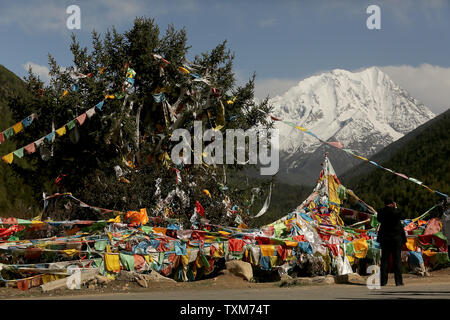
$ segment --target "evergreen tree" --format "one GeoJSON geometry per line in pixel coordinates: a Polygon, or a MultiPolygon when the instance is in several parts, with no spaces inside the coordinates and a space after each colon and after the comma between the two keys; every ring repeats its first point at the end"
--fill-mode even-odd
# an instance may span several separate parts
{"type": "MultiPolygon", "coordinates": [[[[92,51],[82,46],[73,35],[70,49],[73,55],[73,66],[63,68],[49,55],[51,79],[47,86],[31,72],[25,80],[31,94],[11,100],[10,105],[15,120],[34,112],[38,114],[38,124],[29,128],[17,140],[17,144],[24,146],[66,124],[67,134],[45,139],[35,155],[26,156],[29,166],[12,165],[28,184],[32,185],[36,200],[44,193],[67,191],[89,204],[116,210],[135,210],[146,207],[156,215],[187,219],[193,213],[197,200],[205,207],[207,218],[215,222],[222,222],[226,211],[223,200],[232,193],[226,186],[226,175],[241,169],[242,165],[229,166],[225,169],[222,165],[174,165],[170,160],[170,151],[176,143],[169,140],[174,129],[183,128],[193,131],[193,121],[201,119],[203,130],[214,128],[226,135],[225,130],[237,128],[246,130],[258,126],[270,127],[267,116],[271,109],[267,98],[259,104],[254,101],[254,75],[244,86],[236,86],[232,69],[234,56],[224,41],[208,52],[196,56],[191,63],[186,58],[189,48],[185,29],[177,30],[171,24],[163,35],[153,19],[137,18],[132,28],[124,33],[118,33],[114,28],[102,37],[94,31],[92,35],[92,51]],[[96,114],[85,120],[82,126],[77,122],[68,123],[102,101],[96,109],[96,114]],[[180,171],[181,183],[177,185],[176,170],[180,171]]],[[[247,215],[242,208],[249,200],[238,194],[230,202],[237,205],[242,216],[247,215]]],[[[68,203],[61,200],[58,206],[60,216],[67,211],[68,203]]],[[[83,215],[79,208],[72,207],[71,217],[83,215]]],[[[84,211],[86,216],[93,215],[84,211]]]]}

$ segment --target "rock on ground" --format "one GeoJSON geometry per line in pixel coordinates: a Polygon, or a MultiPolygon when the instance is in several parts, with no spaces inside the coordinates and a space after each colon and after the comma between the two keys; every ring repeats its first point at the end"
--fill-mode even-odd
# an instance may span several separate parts
{"type": "Polygon", "coordinates": [[[238,260],[234,260],[226,262],[226,269],[235,275],[243,278],[248,281],[251,281],[253,277],[253,271],[252,267],[250,263],[238,260]]]}
{"type": "Polygon", "coordinates": [[[155,271],[151,271],[151,273],[149,274],[138,274],[136,278],[136,279],[140,279],[144,280],[148,282],[166,282],[177,283],[175,280],[164,276],[155,271]]]}
{"type": "Polygon", "coordinates": [[[148,286],[148,282],[144,279],[136,279],[137,283],[141,286],[147,288],[148,286]]]}
{"type": "Polygon", "coordinates": [[[364,285],[366,284],[366,280],[358,274],[356,273],[353,273],[344,275],[336,276],[335,279],[335,283],[340,284],[359,284],[364,285]]]}
{"type": "Polygon", "coordinates": [[[104,276],[100,275],[96,275],[96,279],[98,284],[107,284],[112,281],[112,280],[104,276]]]}

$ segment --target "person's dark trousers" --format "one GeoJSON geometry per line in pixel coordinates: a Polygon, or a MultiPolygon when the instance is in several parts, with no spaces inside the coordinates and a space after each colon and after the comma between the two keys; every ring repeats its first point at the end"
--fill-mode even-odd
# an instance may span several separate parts
{"type": "Polygon", "coordinates": [[[402,285],[403,283],[401,269],[401,251],[402,245],[397,242],[389,242],[383,244],[381,248],[382,249],[381,260],[381,267],[380,269],[381,275],[380,283],[381,281],[381,286],[385,286],[388,281],[388,276],[389,258],[392,254],[395,281],[396,285],[402,285]]]}

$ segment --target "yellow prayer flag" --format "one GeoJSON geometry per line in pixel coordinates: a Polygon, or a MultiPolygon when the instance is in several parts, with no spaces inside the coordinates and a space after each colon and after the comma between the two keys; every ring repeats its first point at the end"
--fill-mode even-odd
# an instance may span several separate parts
{"type": "Polygon", "coordinates": [[[6,163],[11,164],[13,161],[14,156],[13,153],[10,153],[2,157],[2,158],[6,163]]]}
{"type": "Polygon", "coordinates": [[[115,97],[115,95],[105,95],[105,100],[110,99],[114,99],[115,97]]]}
{"type": "Polygon", "coordinates": [[[65,90],[62,95],[62,96],[66,96],[69,92],[68,90],[65,90]]]}
{"type": "Polygon", "coordinates": [[[13,126],[14,133],[18,133],[19,132],[23,129],[23,125],[22,122],[19,122],[13,126]]]}
{"type": "Polygon", "coordinates": [[[365,161],[368,161],[368,159],[364,157],[356,155],[355,156],[355,157],[365,161]]]}
{"type": "Polygon", "coordinates": [[[307,130],[306,128],[298,126],[296,126],[294,127],[304,132],[308,131],[307,130]]]}
{"type": "Polygon", "coordinates": [[[227,104],[233,104],[235,102],[236,98],[235,96],[232,100],[227,100],[227,104]]]}
{"type": "Polygon", "coordinates": [[[64,126],[56,130],[56,133],[59,135],[57,136],[62,136],[66,134],[66,127],[64,126]]]}
{"type": "Polygon", "coordinates": [[[76,249],[65,249],[67,250],[62,250],[64,254],[68,255],[71,259],[77,252],[78,254],[78,250],[76,249]]]}
{"type": "Polygon", "coordinates": [[[178,70],[186,74],[189,74],[190,72],[190,71],[183,67],[178,67],[178,70]]]}
{"type": "Polygon", "coordinates": [[[105,265],[107,270],[113,272],[119,272],[121,268],[120,267],[120,258],[118,254],[105,254],[105,265]]]}
{"type": "Polygon", "coordinates": [[[100,72],[98,73],[102,74],[106,68],[107,67],[102,67],[101,69],[100,67],[100,72]]]}
{"type": "Polygon", "coordinates": [[[108,223],[120,223],[120,215],[116,216],[115,218],[111,219],[108,220],[108,223]]]}

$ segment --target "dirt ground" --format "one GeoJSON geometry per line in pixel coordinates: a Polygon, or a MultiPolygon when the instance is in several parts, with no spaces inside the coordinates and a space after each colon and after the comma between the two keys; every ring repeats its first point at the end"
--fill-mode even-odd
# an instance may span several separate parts
{"type": "MultiPolygon", "coordinates": [[[[230,274],[223,274],[214,278],[190,282],[179,283],[167,282],[155,282],[149,283],[147,288],[141,287],[137,282],[113,281],[106,285],[84,286],[79,290],[60,289],[45,293],[37,286],[26,291],[22,291],[16,288],[0,288],[0,299],[40,298],[53,297],[61,296],[67,298],[71,296],[96,295],[108,295],[116,293],[120,294],[131,293],[143,293],[147,292],[191,290],[224,290],[228,289],[265,290],[275,289],[280,287],[281,281],[260,283],[252,283],[230,274]]],[[[418,285],[426,287],[427,285],[448,284],[450,288],[450,268],[432,271],[429,277],[422,277],[412,274],[404,274],[403,276],[405,285],[418,285]]],[[[393,276],[391,273],[389,281],[390,285],[394,283],[393,276]]],[[[329,285],[314,284],[310,286],[329,286],[329,285]]],[[[331,286],[339,286],[333,284],[331,286]]],[[[367,276],[362,277],[367,279],[367,276]]]]}

